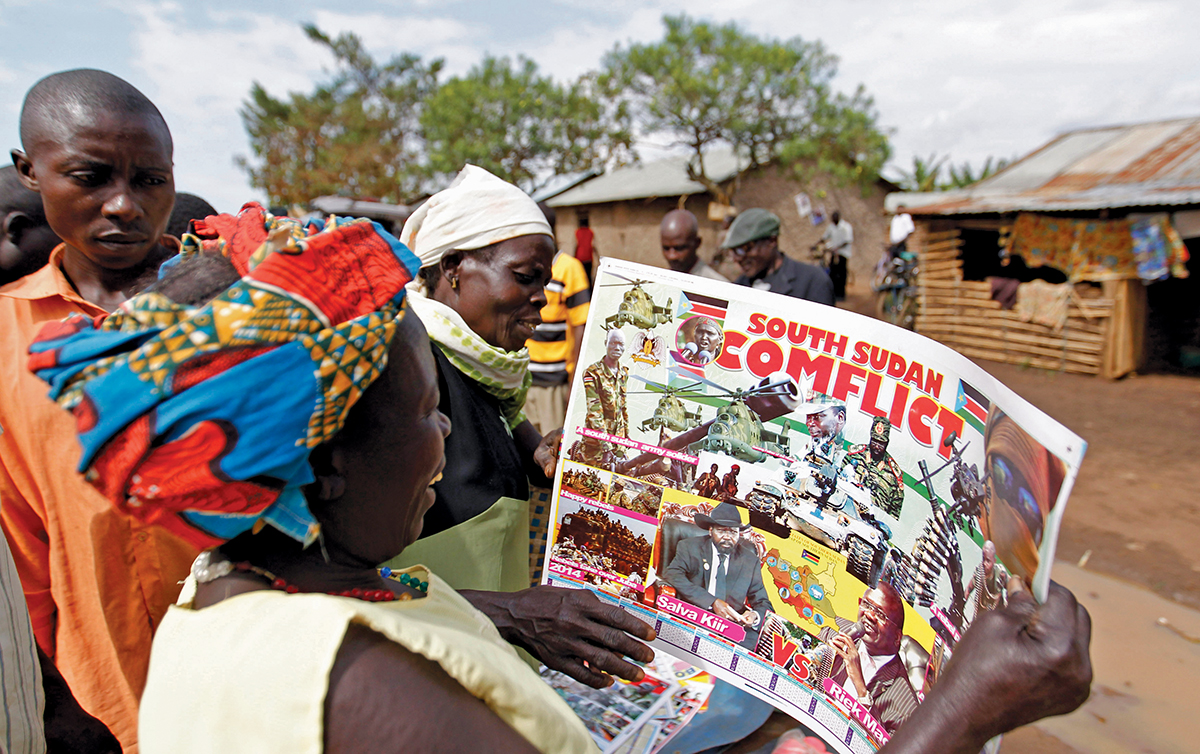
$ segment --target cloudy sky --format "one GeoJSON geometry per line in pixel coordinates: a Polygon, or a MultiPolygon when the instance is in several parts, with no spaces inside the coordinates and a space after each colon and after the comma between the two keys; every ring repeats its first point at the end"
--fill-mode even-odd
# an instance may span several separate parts
{"type": "Polygon", "coordinates": [[[735,21],[756,35],[821,39],[840,59],[837,87],[849,92],[861,82],[875,98],[883,124],[892,130],[895,165],[909,167],[913,155],[948,154],[957,162],[1026,153],[1061,131],[1081,127],[1200,115],[1200,55],[1196,54],[1200,4],[1194,0],[911,0],[829,0],[819,3],[797,0],[543,0],[539,3],[496,0],[362,0],[354,4],[306,0],[177,2],[153,0],[0,0],[0,143],[17,147],[17,117],[24,92],[41,76],[71,67],[104,68],[133,82],[161,108],[174,134],[177,187],[203,196],[225,212],[256,196],[234,159],[250,152],[237,110],[254,80],[276,95],[307,90],[330,69],[331,59],[302,35],[301,23],[313,22],[328,32],[356,31],[379,60],[403,51],[446,59],[449,74],[466,72],[484,53],[531,56],[545,71],[566,79],[593,68],[614,44],[662,38],[661,15],[682,12],[718,22],[735,21]]]}

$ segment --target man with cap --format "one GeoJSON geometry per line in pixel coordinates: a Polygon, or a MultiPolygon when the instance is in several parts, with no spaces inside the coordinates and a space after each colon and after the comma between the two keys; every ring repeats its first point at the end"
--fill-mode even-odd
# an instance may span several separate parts
{"type": "Polygon", "coordinates": [[[722,248],[731,250],[744,273],[735,282],[739,284],[828,305],[835,305],[833,284],[828,275],[820,268],[794,260],[783,254],[778,245],[780,218],[765,209],[751,208],[737,216],[722,244],[722,248]]]}
{"type": "Polygon", "coordinates": [[[739,465],[733,464],[728,472],[723,476],[720,491],[720,498],[722,501],[736,498],[738,494],[738,475],[740,471],[739,465]]]}
{"type": "Polygon", "coordinates": [[[752,647],[757,638],[757,628],[771,605],[761,576],[761,561],[753,544],[740,535],[751,526],[742,522],[738,508],[730,503],[720,503],[709,516],[698,512],[694,519],[697,526],[708,531],[708,535],[687,538],[678,542],[674,556],[664,572],[664,580],[675,588],[678,596],[687,602],[747,628],[747,640],[752,647]]]}
{"type": "Polygon", "coordinates": [[[843,433],[846,421],[846,408],[844,403],[823,394],[812,394],[807,402],[795,411],[805,415],[805,422],[811,438],[811,443],[804,460],[815,466],[823,466],[837,463],[841,458],[843,433]]]}
{"type": "Polygon", "coordinates": [[[887,451],[890,436],[891,422],[886,416],[875,416],[872,422],[869,443],[853,445],[841,463],[842,474],[848,476],[871,493],[873,502],[891,516],[899,518],[903,502],[904,485],[902,472],[895,460],[887,451]]]}
{"type": "Polygon", "coordinates": [[[676,209],[669,212],[664,216],[660,226],[660,236],[662,253],[670,269],[724,282],[729,282],[726,277],[714,269],[698,256],[697,251],[701,243],[698,222],[694,214],[684,209],[676,209]]]}

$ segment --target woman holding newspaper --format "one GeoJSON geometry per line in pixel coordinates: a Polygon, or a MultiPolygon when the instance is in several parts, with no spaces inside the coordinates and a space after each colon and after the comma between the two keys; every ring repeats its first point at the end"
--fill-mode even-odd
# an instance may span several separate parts
{"type": "MultiPolygon", "coordinates": [[[[143,752],[229,751],[268,752],[595,751],[585,730],[563,702],[522,663],[490,622],[428,569],[378,570],[373,566],[418,538],[446,459],[441,449],[451,426],[438,408],[438,378],[421,322],[403,312],[402,287],[416,261],[366,222],[345,223],[313,236],[249,207],[222,226],[244,231],[209,241],[209,253],[191,249],[153,292],[134,299],[98,332],[84,319],[56,326],[33,346],[36,367],[65,408],[84,405],[95,422],[80,426],[102,452],[88,461],[87,478],[124,509],[208,545],[230,540],[199,557],[178,606],[172,608],[157,633],[141,711],[140,737],[143,752]],[[196,364],[170,368],[166,390],[121,376],[146,367],[136,358],[146,349],[171,350],[178,331],[207,334],[196,364]],[[149,426],[160,433],[148,453],[119,452],[142,440],[137,428],[149,426]],[[339,338],[358,344],[357,355],[312,348],[339,338]],[[339,380],[314,368],[329,363],[356,388],[349,394],[339,380]],[[248,326],[235,330],[208,326],[233,314],[248,326]],[[319,442],[295,441],[317,428],[319,442]],[[292,326],[312,316],[314,329],[292,326]],[[328,415],[323,405],[345,407],[328,415]]],[[[886,750],[974,752],[989,736],[1043,716],[1070,711],[1086,697],[1089,678],[1087,614],[1058,586],[1040,608],[1016,585],[1007,607],[984,615],[966,635],[942,681],[886,750]]]]}
{"type": "Polygon", "coordinates": [[[550,226],[538,206],[523,191],[480,168],[468,164],[448,189],[429,198],[406,222],[400,239],[420,258],[421,278],[408,286],[409,305],[428,330],[439,375],[440,407],[457,429],[447,440],[445,475],[433,486],[438,499],[425,518],[424,535],[392,567],[422,563],[431,567],[494,621],[505,637],[530,652],[548,666],[596,687],[609,684],[608,672],[630,680],[641,680],[642,670],[622,657],[648,662],[652,651],[638,640],[652,640],[653,630],[617,608],[605,606],[589,592],[545,587],[528,588],[529,479],[548,485],[556,464],[560,430],[542,437],[522,413],[531,379],[526,341],[540,322],[556,247],[550,226]]]}

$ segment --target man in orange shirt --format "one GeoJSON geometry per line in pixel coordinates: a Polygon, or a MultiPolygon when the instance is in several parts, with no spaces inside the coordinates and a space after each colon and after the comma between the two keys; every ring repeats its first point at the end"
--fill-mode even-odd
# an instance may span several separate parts
{"type": "Polygon", "coordinates": [[[23,149],[12,153],[23,184],[41,195],[48,224],[63,241],[42,270],[0,289],[0,505],[0,520],[17,564],[39,646],[54,660],[82,705],[109,726],[127,752],[136,752],[137,704],[145,682],[153,631],[176,596],[197,551],[163,529],[131,520],[115,510],[76,470],[80,452],[72,418],[46,397],[46,385],[26,370],[27,346],[42,325],[76,312],[101,317],[125,301],[140,279],[151,276],[178,248],[177,242],[163,235],[174,201],[171,135],[160,113],[143,94],[123,80],[101,71],[81,70],[55,74],[38,82],[27,95],[21,114],[20,132],[23,149]]]}

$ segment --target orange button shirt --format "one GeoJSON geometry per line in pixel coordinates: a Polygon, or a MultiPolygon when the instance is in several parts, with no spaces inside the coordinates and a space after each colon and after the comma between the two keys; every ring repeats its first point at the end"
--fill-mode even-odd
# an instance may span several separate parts
{"type": "Polygon", "coordinates": [[[44,322],[60,320],[75,311],[91,317],[106,312],[78,296],[61,269],[62,245],[43,269],[0,289],[0,523],[7,537],[19,572],[39,646],[52,657],[83,707],[110,727],[127,753],[136,752],[138,702],[146,679],[153,632],[179,593],[197,550],[168,532],[120,514],[76,471],[80,455],[73,417],[47,397],[48,385],[26,370],[28,345],[44,322]]]}

